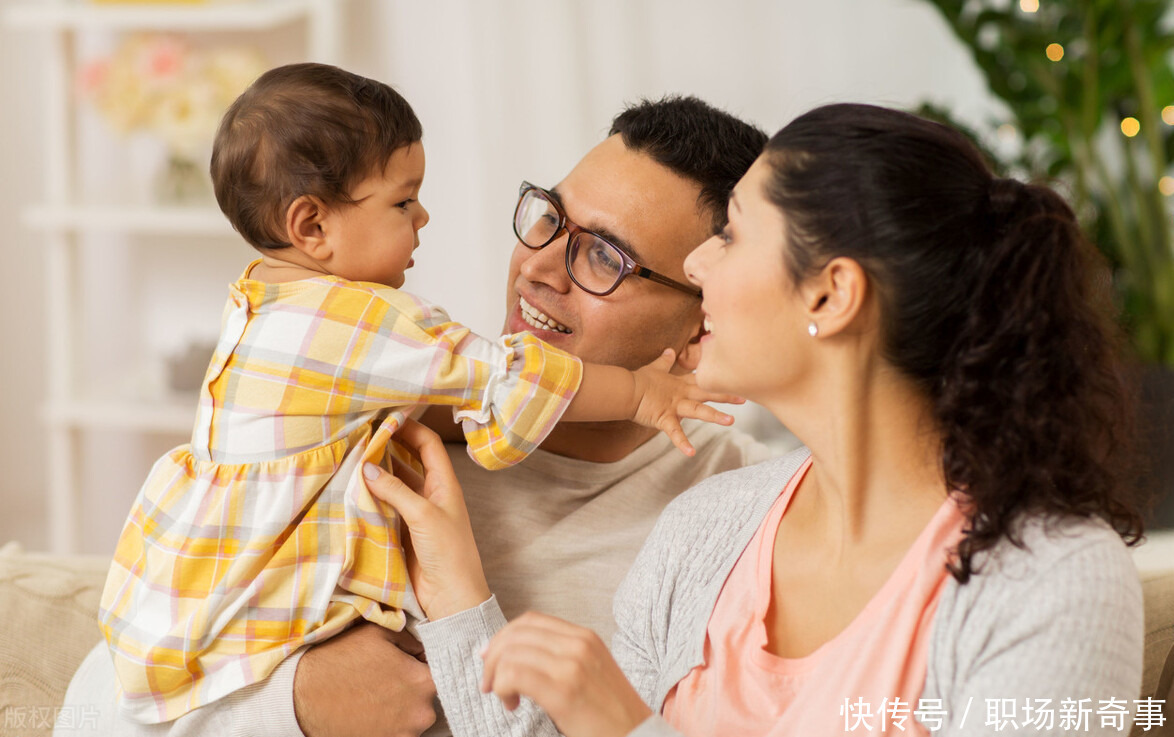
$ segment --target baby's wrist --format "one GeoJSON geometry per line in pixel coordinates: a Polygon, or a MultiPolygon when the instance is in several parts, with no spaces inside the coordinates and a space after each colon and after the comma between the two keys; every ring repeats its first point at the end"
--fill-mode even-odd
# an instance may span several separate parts
{"type": "Polygon", "coordinates": [[[627,372],[630,385],[628,412],[629,419],[634,420],[638,418],[641,406],[647,393],[650,391],[651,383],[644,372],[645,368],[627,372]]]}

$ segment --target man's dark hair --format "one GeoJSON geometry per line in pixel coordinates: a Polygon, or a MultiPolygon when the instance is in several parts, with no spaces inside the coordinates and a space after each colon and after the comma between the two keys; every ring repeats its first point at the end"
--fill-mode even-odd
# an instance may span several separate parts
{"type": "Polygon", "coordinates": [[[627,108],[613,120],[609,135],[620,134],[624,143],[629,149],[646,154],[679,175],[698,183],[701,188],[697,206],[711,213],[714,233],[726,225],[728,199],[733,187],[763,150],[768,138],[765,132],[692,96],[668,96],[656,101],[645,99],[627,108]]]}
{"type": "Polygon", "coordinates": [[[211,172],[217,202],[235,229],[252,245],[260,250],[288,247],[283,221],[288,207],[299,197],[310,194],[329,206],[354,203],[349,193],[362,179],[382,170],[395,150],[421,140],[422,126],[407,101],[387,85],[326,64],[302,63],[278,67],[263,74],[229,107],[218,128],[211,160],[211,172]]]}

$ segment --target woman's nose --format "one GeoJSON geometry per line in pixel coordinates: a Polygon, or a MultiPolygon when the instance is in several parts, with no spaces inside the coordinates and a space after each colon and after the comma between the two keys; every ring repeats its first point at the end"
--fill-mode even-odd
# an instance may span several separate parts
{"type": "Polygon", "coordinates": [[[717,237],[716,235],[699,244],[686,258],[684,262],[684,271],[687,279],[696,286],[701,287],[704,276],[705,266],[709,249],[717,237]]]}

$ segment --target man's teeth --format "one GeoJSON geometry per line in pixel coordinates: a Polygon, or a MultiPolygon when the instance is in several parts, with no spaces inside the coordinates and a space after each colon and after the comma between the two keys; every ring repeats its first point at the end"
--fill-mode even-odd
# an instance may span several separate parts
{"type": "Polygon", "coordinates": [[[712,324],[710,318],[706,316],[703,321],[703,328],[706,333],[712,332],[712,324]]]}
{"type": "Polygon", "coordinates": [[[519,304],[522,317],[525,322],[533,327],[563,333],[571,333],[570,329],[554,320],[535,308],[519,296],[519,304]]]}

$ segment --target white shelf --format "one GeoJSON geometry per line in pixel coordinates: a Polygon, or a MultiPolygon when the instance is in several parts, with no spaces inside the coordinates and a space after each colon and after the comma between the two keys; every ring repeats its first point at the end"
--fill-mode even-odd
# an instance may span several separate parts
{"type": "Polygon", "coordinates": [[[54,29],[166,30],[187,32],[271,29],[307,17],[314,4],[311,0],[245,0],[193,3],[95,3],[82,0],[40,0],[13,5],[6,9],[3,20],[17,27],[54,29]]]}
{"type": "Polygon", "coordinates": [[[53,426],[71,428],[106,429],[119,429],[161,433],[190,434],[195,420],[197,398],[191,397],[149,402],[141,400],[80,400],[59,404],[50,404],[45,412],[47,422],[53,426]]]}
{"type": "Polygon", "coordinates": [[[223,214],[214,207],[186,207],[182,206],[160,207],[148,206],[130,207],[89,205],[85,206],[40,206],[32,208],[25,214],[24,221],[31,228],[45,231],[84,232],[116,232],[185,235],[231,236],[236,235],[223,214]]]}
{"type": "Polygon", "coordinates": [[[163,243],[172,238],[179,247],[210,238],[239,238],[213,202],[194,207],[94,203],[75,199],[79,154],[88,144],[76,134],[77,108],[76,79],[79,51],[89,32],[110,33],[160,31],[180,33],[239,32],[253,35],[303,26],[301,60],[339,63],[341,31],[339,13],[345,0],[167,0],[117,2],[90,0],[0,0],[0,21],[23,31],[42,31],[44,52],[29,68],[40,75],[45,103],[43,132],[45,183],[42,205],[25,210],[23,221],[41,234],[49,288],[57,291],[45,308],[45,328],[48,344],[47,381],[50,400],[43,411],[54,458],[48,465],[48,508],[50,548],[59,554],[73,551],[82,522],[80,515],[87,484],[78,462],[79,430],[112,431],[190,437],[198,403],[195,397],[76,396],[85,364],[78,338],[83,279],[79,266],[85,236],[96,233],[145,234],[163,243]]]}

